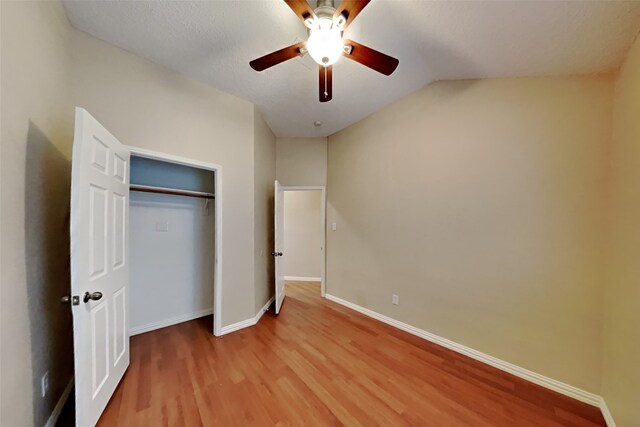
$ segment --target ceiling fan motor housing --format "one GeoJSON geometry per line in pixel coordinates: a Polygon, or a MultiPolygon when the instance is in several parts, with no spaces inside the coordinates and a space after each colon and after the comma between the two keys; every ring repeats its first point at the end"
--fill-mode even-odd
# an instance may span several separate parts
{"type": "Polygon", "coordinates": [[[332,18],[334,13],[336,9],[335,9],[333,0],[318,0],[316,9],[314,11],[317,17],[327,17],[332,18]]]}
{"type": "Polygon", "coordinates": [[[338,26],[341,32],[342,32],[347,21],[347,17],[344,12],[337,17],[335,15],[336,9],[334,5],[334,0],[317,0],[317,6],[314,12],[318,18],[325,18],[333,20],[334,24],[338,26]]]}
{"type": "Polygon", "coordinates": [[[318,0],[316,9],[313,10],[315,17],[307,16],[304,22],[307,27],[308,31],[309,31],[315,27],[313,26],[317,23],[316,19],[332,19],[336,10],[333,4],[333,0],[318,0]]]}

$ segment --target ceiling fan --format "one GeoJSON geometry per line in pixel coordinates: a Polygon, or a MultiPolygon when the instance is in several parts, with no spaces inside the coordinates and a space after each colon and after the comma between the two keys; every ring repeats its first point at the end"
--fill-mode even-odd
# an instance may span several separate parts
{"type": "Polygon", "coordinates": [[[338,9],[333,6],[333,0],[318,0],[316,10],[311,9],[306,0],[284,0],[308,29],[309,35],[308,40],[284,48],[261,57],[250,62],[250,67],[257,71],[261,71],[288,60],[308,53],[319,65],[319,102],[326,102],[332,100],[332,65],[342,56],[349,58],[385,75],[391,75],[400,63],[397,59],[350,40],[343,40],[343,32],[371,0],[343,0],[338,9]]]}

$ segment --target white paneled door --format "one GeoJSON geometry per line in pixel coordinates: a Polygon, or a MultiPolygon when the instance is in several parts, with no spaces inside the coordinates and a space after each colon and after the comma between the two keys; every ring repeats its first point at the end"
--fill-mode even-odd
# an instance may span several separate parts
{"type": "Polygon", "coordinates": [[[76,108],[72,168],[71,203],[71,260],[72,278],[71,283],[74,342],[76,410],[76,426],[81,427],[94,426],[98,420],[129,364],[128,299],[129,267],[128,263],[129,173],[130,152],[83,108],[76,108]]]}
{"type": "Polygon", "coordinates": [[[284,240],[284,190],[280,184],[276,179],[275,183],[274,206],[274,251],[273,253],[275,265],[275,314],[279,313],[285,297],[285,290],[284,269],[282,263],[284,240]]]}

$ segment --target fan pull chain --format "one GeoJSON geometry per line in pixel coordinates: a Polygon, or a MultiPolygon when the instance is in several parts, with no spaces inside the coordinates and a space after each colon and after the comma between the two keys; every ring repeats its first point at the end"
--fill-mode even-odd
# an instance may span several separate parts
{"type": "Polygon", "coordinates": [[[325,86],[324,93],[326,99],[328,97],[327,86],[327,68],[325,65],[324,70],[325,76],[324,80],[325,86]]]}

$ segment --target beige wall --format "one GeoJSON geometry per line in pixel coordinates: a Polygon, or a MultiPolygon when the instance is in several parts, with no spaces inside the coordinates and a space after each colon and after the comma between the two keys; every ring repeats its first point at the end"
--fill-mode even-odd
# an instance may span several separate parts
{"type": "Polygon", "coordinates": [[[337,222],[337,231],[327,230],[327,292],[346,300],[558,380],[595,392],[600,390],[602,309],[601,298],[603,223],[607,148],[611,131],[612,81],[604,78],[517,78],[435,83],[328,138],[328,223],[337,222]],[[399,294],[400,305],[391,305],[392,294],[399,294]]]}
{"type": "Polygon", "coordinates": [[[274,262],[271,253],[273,249],[274,203],[275,162],[276,150],[276,138],[258,111],[254,107],[254,243],[255,299],[255,313],[263,307],[274,293],[274,262]]]}
{"type": "MultiPolygon", "coordinates": [[[[531,78],[436,83],[329,138],[329,221],[338,223],[337,231],[328,230],[328,292],[408,323],[549,376],[604,395],[620,427],[640,424],[636,410],[640,385],[637,287],[640,203],[637,192],[638,170],[640,49],[637,41],[615,85],[615,108],[610,80],[598,78],[531,78]],[[603,269],[605,174],[611,154],[608,275],[603,269]],[[400,295],[400,306],[390,305],[392,292],[400,295]],[[608,153],[613,110],[613,148],[608,153]]],[[[1,28],[0,260],[1,302],[1,426],[43,425],[72,373],[69,309],[56,301],[69,290],[68,224],[70,165],[74,104],[85,107],[124,143],[223,165],[224,223],[223,295],[225,300],[224,325],[251,318],[269,293],[270,261],[261,251],[270,250],[271,235],[261,227],[270,222],[272,159],[277,156],[275,174],[284,185],[324,185],[327,178],[327,139],[278,139],[273,154],[273,137],[250,103],[191,80],[70,28],[60,2],[0,2],[1,28]],[[38,392],[41,374],[50,370],[50,393],[44,400],[38,392]]]]}
{"type": "Polygon", "coordinates": [[[327,158],[327,138],[278,138],[276,147],[276,175],[279,182],[285,186],[322,186],[326,185],[327,158]]]}
{"type": "Polygon", "coordinates": [[[1,23],[1,179],[1,245],[1,351],[0,355],[1,389],[0,426],[43,426],[72,375],[73,363],[69,353],[72,346],[70,307],[60,304],[59,297],[69,292],[69,189],[73,115],[69,95],[69,26],[61,4],[28,2],[16,3],[2,1],[0,5],[1,23]],[[50,389],[45,399],[40,396],[40,379],[47,370],[49,374],[50,389]]]}
{"type": "Polygon", "coordinates": [[[323,241],[323,226],[321,222],[322,216],[322,193],[319,189],[312,191],[284,191],[284,255],[283,260],[285,276],[292,276],[312,278],[321,278],[321,261],[323,241]]]}
{"type": "Polygon", "coordinates": [[[265,257],[253,248],[257,245],[266,246],[265,214],[271,211],[272,183],[275,176],[275,139],[250,103],[191,80],[71,28],[60,2],[0,2],[1,26],[1,204],[0,209],[2,244],[0,256],[2,344],[0,355],[2,405],[0,424],[10,426],[44,425],[73,373],[70,307],[59,304],[59,298],[69,291],[69,246],[68,233],[71,148],[73,137],[73,105],[83,106],[125,144],[219,164],[223,166],[223,325],[254,318],[259,301],[265,297],[264,279],[269,274],[265,257]],[[40,378],[48,369],[50,377],[50,389],[47,398],[40,398],[40,378]]]}
{"type": "Polygon", "coordinates": [[[255,316],[254,285],[254,245],[252,231],[254,227],[254,207],[253,142],[254,111],[253,104],[182,76],[79,31],[74,30],[72,39],[73,81],[72,91],[74,104],[85,108],[124,144],[222,165],[223,222],[222,287],[223,306],[222,321],[223,326],[255,316]]]}
{"type": "Polygon", "coordinates": [[[640,426],[640,247],[640,38],[632,47],[617,79],[615,87],[611,160],[610,203],[608,258],[608,273],[606,282],[604,346],[603,396],[619,427],[640,426]]]}

